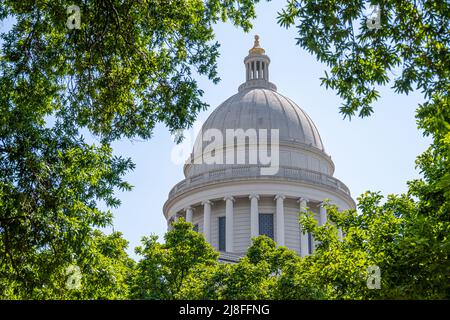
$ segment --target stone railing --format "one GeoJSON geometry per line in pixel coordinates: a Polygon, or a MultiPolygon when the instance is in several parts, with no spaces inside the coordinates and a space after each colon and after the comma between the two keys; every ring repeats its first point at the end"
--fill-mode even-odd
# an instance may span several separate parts
{"type": "Polygon", "coordinates": [[[337,179],[326,174],[311,170],[292,167],[280,167],[276,175],[261,175],[260,170],[262,166],[257,166],[243,165],[241,166],[236,166],[214,170],[203,173],[184,179],[172,188],[169,194],[169,199],[179,193],[183,192],[200,185],[223,180],[228,180],[239,179],[244,177],[260,179],[264,179],[271,178],[291,180],[300,182],[304,181],[333,188],[350,196],[350,192],[346,185],[337,179]]]}

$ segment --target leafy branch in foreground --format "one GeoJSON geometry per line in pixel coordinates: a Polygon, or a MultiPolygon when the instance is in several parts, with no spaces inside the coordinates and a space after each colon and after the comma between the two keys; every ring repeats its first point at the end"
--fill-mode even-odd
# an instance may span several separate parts
{"type": "Polygon", "coordinates": [[[217,0],[181,0],[165,1],[161,0],[99,1],[41,1],[28,0],[20,1],[0,0],[0,21],[10,16],[15,19],[12,29],[0,35],[4,42],[2,52],[2,68],[8,67],[11,80],[8,90],[18,90],[19,85],[27,92],[31,92],[42,85],[49,100],[58,99],[62,105],[43,111],[66,119],[88,129],[106,141],[127,137],[150,138],[156,123],[162,122],[171,130],[184,129],[192,124],[198,112],[208,107],[201,99],[203,93],[193,75],[199,73],[216,83],[219,79],[217,72],[218,43],[214,41],[213,25],[218,22],[228,20],[247,31],[251,28],[250,19],[255,17],[254,4],[260,0],[231,1],[217,0]],[[81,11],[81,28],[69,30],[66,25],[68,17],[65,10],[71,5],[78,5],[81,11]]]}
{"type": "MultiPolygon", "coordinates": [[[[93,246],[98,239],[94,229],[112,224],[112,214],[108,209],[118,206],[120,202],[114,195],[115,190],[130,190],[131,186],[121,178],[135,166],[130,159],[114,157],[110,143],[121,138],[150,138],[157,122],[163,123],[171,130],[190,127],[198,112],[208,106],[201,100],[202,92],[193,76],[201,74],[215,83],[219,80],[217,72],[218,43],[214,42],[213,26],[216,22],[228,20],[246,31],[251,27],[250,20],[255,17],[254,6],[259,0],[174,0],[86,1],[0,0],[0,22],[12,21],[10,30],[1,30],[0,69],[0,298],[63,298],[68,296],[60,279],[66,266],[79,263],[90,253],[104,254],[93,246]],[[76,4],[81,10],[80,29],[69,30],[66,25],[68,17],[66,8],[76,4]],[[85,142],[82,133],[87,132],[100,142],[91,145],[85,142]],[[99,209],[101,204],[106,204],[107,210],[99,209]]],[[[83,298],[111,298],[124,297],[120,282],[116,292],[108,290],[109,282],[95,274],[95,268],[91,266],[94,292],[69,296],[83,298]]]]}
{"type": "Polygon", "coordinates": [[[371,105],[379,97],[377,86],[391,84],[395,92],[407,94],[414,90],[422,90],[426,99],[430,99],[436,94],[444,94],[448,96],[450,73],[450,4],[446,1],[433,1],[423,0],[415,1],[401,0],[365,1],[361,0],[351,1],[342,1],[328,0],[322,1],[290,0],[284,9],[279,13],[278,22],[281,26],[288,27],[296,26],[298,31],[297,44],[311,53],[320,61],[325,63],[330,69],[330,74],[326,73],[321,84],[336,91],[345,100],[340,112],[347,118],[357,114],[362,117],[370,115],[373,111],[371,105]],[[369,3],[378,4],[381,11],[381,28],[377,30],[369,29],[366,24],[366,7],[369,3]]]}
{"type": "MultiPolygon", "coordinates": [[[[407,195],[389,196],[385,204],[381,205],[377,195],[363,195],[360,204],[365,206],[360,210],[368,212],[372,211],[387,219],[400,218],[402,222],[391,248],[384,253],[396,256],[396,262],[387,266],[393,291],[387,293],[387,297],[433,298],[448,298],[450,294],[450,237],[450,32],[450,3],[446,1],[406,1],[383,0],[370,3],[379,5],[381,12],[381,28],[375,31],[366,26],[365,7],[369,2],[359,0],[346,2],[330,0],[318,1],[290,0],[287,5],[279,14],[278,23],[285,27],[296,26],[298,31],[297,44],[310,52],[329,67],[330,71],[322,80],[322,84],[336,91],[345,101],[340,110],[343,115],[350,118],[356,114],[363,118],[373,113],[371,105],[379,96],[377,86],[391,84],[395,92],[407,94],[414,90],[421,90],[426,101],[417,107],[416,117],[419,129],[423,130],[424,135],[433,137],[431,145],[416,161],[416,165],[423,177],[409,182],[407,195]]],[[[376,245],[383,249],[383,238],[376,245]]]]}

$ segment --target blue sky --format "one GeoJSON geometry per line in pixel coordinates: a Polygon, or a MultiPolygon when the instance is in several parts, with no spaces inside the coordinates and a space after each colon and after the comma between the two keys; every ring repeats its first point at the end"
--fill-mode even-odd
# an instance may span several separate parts
{"type": "MultiPolygon", "coordinates": [[[[339,107],[342,102],[333,91],[321,87],[319,78],[324,74],[325,66],[316,61],[314,57],[295,45],[296,30],[280,28],[276,23],[276,16],[285,1],[273,1],[257,5],[257,18],[254,22],[254,29],[247,34],[229,24],[218,24],[215,28],[217,41],[221,44],[218,70],[222,81],[215,85],[204,78],[198,77],[200,87],[205,91],[204,99],[210,106],[206,111],[201,113],[198,119],[201,123],[223,101],[237,92],[237,88],[245,79],[243,60],[252,46],[254,34],[260,35],[260,43],[271,59],[270,72],[270,81],[276,84],[280,93],[289,97],[308,113],[315,123],[321,135],[327,153],[331,155],[336,167],[335,176],[346,184],[350,189],[354,199],[366,190],[379,191],[384,195],[406,191],[406,182],[419,176],[414,163],[415,157],[426,149],[430,140],[422,137],[422,133],[417,130],[414,116],[416,107],[422,100],[422,94],[397,95],[388,87],[380,89],[381,97],[374,106],[375,114],[366,119],[354,118],[350,121],[343,119],[339,112],[339,107]]],[[[152,140],[143,142],[126,140],[117,142],[113,145],[116,154],[131,157],[136,164],[136,169],[125,177],[134,187],[134,191],[117,194],[122,202],[121,207],[114,210],[114,229],[123,232],[125,238],[130,241],[129,252],[134,257],[133,248],[140,244],[141,237],[152,233],[162,236],[166,230],[166,222],[162,212],[163,205],[171,188],[183,178],[182,165],[174,163],[171,159],[171,153],[175,145],[167,129],[162,125],[157,125],[152,140]]],[[[7,25],[2,24],[0,30],[4,30],[7,25]]]]}

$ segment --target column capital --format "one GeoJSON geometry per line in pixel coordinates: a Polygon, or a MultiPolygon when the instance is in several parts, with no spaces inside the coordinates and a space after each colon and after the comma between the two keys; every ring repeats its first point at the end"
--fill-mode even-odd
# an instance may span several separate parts
{"type": "Polygon", "coordinates": [[[233,196],[225,196],[223,200],[225,201],[230,200],[234,202],[235,200],[233,196]]]}
{"type": "Polygon", "coordinates": [[[324,199],[326,200],[320,201],[320,206],[329,205],[334,205],[336,204],[331,201],[333,200],[328,199],[324,199]]]}
{"type": "Polygon", "coordinates": [[[286,197],[285,196],[281,194],[277,194],[274,199],[277,200],[279,199],[284,200],[286,197]]]}
{"type": "Polygon", "coordinates": [[[212,205],[213,203],[209,200],[204,200],[206,201],[202,201],[201,204],[204,205],[209,204],[207,205],[212,205]]]}
{"type": "Polygon", "coordinates": [[[304,202],[308,203],[310,200],[309,199],[304,197],[300,197],[299,199],[298,197],[297,203],[300,203],[304,201],[304,202]]]}
{"type": "Polygon", "coordinates": [[[193,210],[193,207],[192,206],[188,206],[184,208],[184,211],[193,210]]]}
{"type": "Polygon", "coordinates": [[[257,198],[255,199],[259,200],[260,198],[261,197],[257,194],[251,194],[249,195],[249,199],[257,198]]]}

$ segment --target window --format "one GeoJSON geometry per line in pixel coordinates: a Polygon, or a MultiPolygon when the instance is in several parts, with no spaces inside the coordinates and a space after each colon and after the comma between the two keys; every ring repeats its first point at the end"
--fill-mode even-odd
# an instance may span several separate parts
{"type": "Polygon", "coordinates": [[[199,232],[199,225],[197,224],[195,224],[193,228],[194,231],[199,232]]]}
{"type": "Polygon", "coordinates": [[[274,229],[273,218],[273,214],[265,214],[261,213],[260,215],[259,213],[259,234],[261,235],[265,235],[273,239],[274,239],[274,229]]]}
{"type": "Polygon", "coordinates": [[[225,251],[226,249],[226,217],[219,217],[219,251],[225,251]]]}
{"type": "Polygon", "coordinates": [[[311,254],[312,254],[313,250],[313,238],[311,233],[308,233],[308,253],[311,254]]]}

